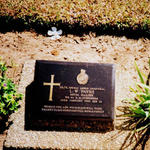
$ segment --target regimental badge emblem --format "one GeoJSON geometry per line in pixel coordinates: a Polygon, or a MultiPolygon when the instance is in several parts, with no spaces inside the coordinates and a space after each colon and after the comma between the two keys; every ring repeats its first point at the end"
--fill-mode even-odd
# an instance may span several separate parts
{"type": "Polygon", "coordinates": [[[86,70],[82,69],[81,69],[79,74],[77,76],[77,82],[82,85],[88,84],[87,83],[89,79],[89,77],[86,73],[86,70]]]}

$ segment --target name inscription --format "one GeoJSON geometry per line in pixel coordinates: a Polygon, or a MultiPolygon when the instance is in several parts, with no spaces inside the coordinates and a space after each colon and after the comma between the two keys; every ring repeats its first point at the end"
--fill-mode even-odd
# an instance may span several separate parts
{"type": "MultiPolygon", "coordinates": [[[[56,112],[73,112],[90,113],[104,113],[104,111],[102,107],[102,100],[98,98],[95,94],[97,92],[105,91],[107,89],[103,88],[99,88],[87,87],[83,87],[65,86],[59,86],[60,90],[67,90],[69,94],[67,95],[66,95],[60,99],[59,98],[59,102],[66,103],[66,105],[65,106],[61,105],[45,105],[40,109],[45,112],[51,111],[56,112]],[[80,103],[80,106],[75,106],[73,105],[67,106],[68,101],[70,103],[80,103]],[[91,103],[93,107],[84,106],[86,105],[86,103],[91,105],[91,103]],[[82,107],[82,103],[84,104],[82,107]],[[94,105],[95,104],[97,105],[94,105]]],[[[52,96],[52,92],[50,88],[50,97],[52,96]]]]}

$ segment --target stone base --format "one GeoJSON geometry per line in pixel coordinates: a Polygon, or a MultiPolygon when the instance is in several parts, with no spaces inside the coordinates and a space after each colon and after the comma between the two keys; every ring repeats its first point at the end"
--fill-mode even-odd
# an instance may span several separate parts
{"type": "MultiPolygon", "coordinates": [[[[50,130],[45,131],[25,130],[25,104],[24,99],[21,103],[21,107],[18,112],[12,115],[11,118],[13,121],[13,123],[8,131],[7,137],[6,140],[4,144],[4,150],[7,149],[11,149],[9,150],[16,149],[90,149],[109,150],[107,149],[115,150],[119,150],[122,146],[129,132],[128,131],[124,131],[120,132],[119,130],[115,129],[113,131],[101,132],[101,131],[93,133],[94,132],[85,132],[69,131],[69,132],[64,130],[62,131],[48,131],[50,130]]],[[[19,92],[24,93],[25,93],[25,88],[32,82],[33,78],[33,76],[35,61],[30,61],[25,63],[19,88],[19,92]]],[[[123,72],[120,72],[120,74],[121,75],[117,74],[122,77],[118,81],[117,79],[116,87],[121,90],[123,90],[127,86],[126,80],[123,80],[123,72]],[[119,86],[120,82],[123,82],[121,81],[122,79],[124,83],[121,88],[119,86]]],[[[116,90],[116,95],[119,98],[115,100],[120,102],[119,91],[116,90]]],[[[126,149],[131,149],[132,145],[131,145],[126,149]]]]}

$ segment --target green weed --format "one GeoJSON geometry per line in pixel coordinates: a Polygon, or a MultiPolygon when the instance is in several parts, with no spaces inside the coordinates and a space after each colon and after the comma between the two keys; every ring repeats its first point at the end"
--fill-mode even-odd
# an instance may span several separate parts
{"type": "Polygon", "coordinates": [[[22,94],[17,93],[17,90],[15,85],[12,81],[11,79],[7,78],[6,73],[7,69],[6,64],[2,61],[0,61],[0,117],[2,118],[6,116],[8,116],[14,112],[18,110],[19,106],[19,100],[23,99],[22,98],[22,94]]]}

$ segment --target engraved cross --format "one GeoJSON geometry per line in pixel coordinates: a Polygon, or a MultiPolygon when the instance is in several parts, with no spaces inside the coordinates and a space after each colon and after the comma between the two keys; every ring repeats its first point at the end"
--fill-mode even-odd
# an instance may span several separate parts
{"type": "Polygon", "coordinates": [[[49,100],[50,101],[52,101],[53,90],[53,86],[60,86],[60,83],[54,83],[54,75],[51,75],[51,82],[49,83],[45,83],[44,81],[43,85],[50,86],[49,100]]]}

